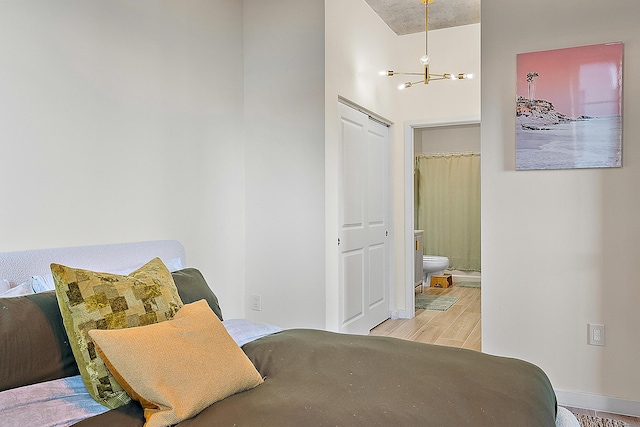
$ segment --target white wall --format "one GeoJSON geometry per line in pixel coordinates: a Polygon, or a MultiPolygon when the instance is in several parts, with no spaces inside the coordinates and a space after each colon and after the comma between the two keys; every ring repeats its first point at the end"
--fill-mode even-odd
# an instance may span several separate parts
{"type": "Polygon", "coordinates": [[[637,274],[638,255],[640,251],[640,223],[637,219],[640,208],[640,147],[636,142],[640,137],[640,84],[635,77],[640,71],[640,33],[637,26],[640,13],[640,2],[629,0],[618,0],[604,4],[596,0],[541,1],[537,2],[482,0],[482,207],[483,351],[519,357],[536,363],[545,370],[564,401],[578,406],[588,401],[593,409],[640,413],[640,370],[637,363],[640,346],[638,301],[640,297],[637,274]],[[515,116],[516,54],[520,53],[610,42],[624,41],[623,168],[601,169],[515,172],[515,116]],[[587,345],[587,323],[606,324],[606,347],[596,347],[587,345]]]}
{"type": "Polygon", "coordinates": [[[481,148],[480,139],[480,124],[468,124],[464,125],[446,126],[431,127],[414,130],[414,152],[417,154],[433,154],[450,153],[473,152],[479,153],[481,148]]]}
{"type": "Polygon", "coordinates": [[[275,0],[271,1],[244,0],[244,50],[245,60],[244,125],[246,137],[246,282],[245,314],[248,318],[287,327],[308,327],[323,328],[325,324],[324,215],[324,29],[324,1],[275,0]],[[258,312],[250,309],[250,295],[260,295],[263,309],[258,312]]]}
{"type": "Polygon", "coordinates": [[[0,180],[0,251],[173,238],[184,243],[189,264],[199,267],[222,301],[225,315],[240,314],[244,262],[243,249],[244,198],[242,120],[242,4],[234,0],[194,0],[178,2],[168,0],[114,1],[94,0],[35,0],[0,3],[0,180]]]}

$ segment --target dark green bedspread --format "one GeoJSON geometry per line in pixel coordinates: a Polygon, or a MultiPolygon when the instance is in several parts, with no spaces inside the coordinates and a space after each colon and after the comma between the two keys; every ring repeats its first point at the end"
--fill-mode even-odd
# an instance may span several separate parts
{"type": "MultiPolygon", "coordinates": [[[[264,383],[253,389],[230,397],[209,407],[195,417],[180,423],[179,427],[224,426],[422,426],[453,427],[464,426],[555,427],[556,397],[547,376],[536,366],[520,360],[492,356],[468,350],[430,345],[383,337],[345,335],[315,330],[296,329],[280,332],[245,345],[243,349],[265,379],[264,383]]],[[[77,423],[77,427],[124,426],[142,426],[144,422],[141,408],[135,403],[77,423]]]]}

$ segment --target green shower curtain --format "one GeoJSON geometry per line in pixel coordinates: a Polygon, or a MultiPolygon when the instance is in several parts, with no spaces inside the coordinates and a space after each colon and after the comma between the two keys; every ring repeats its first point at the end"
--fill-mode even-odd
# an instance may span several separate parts
{"type": "Polygon", "coordinates": [[[468,271],[480,271],[480,153],[462,153],[458,154],[418,155],[415,160],[415,228],[423,231],[423,254],[445,256],[450,260],[450,268],[468,271]]]}

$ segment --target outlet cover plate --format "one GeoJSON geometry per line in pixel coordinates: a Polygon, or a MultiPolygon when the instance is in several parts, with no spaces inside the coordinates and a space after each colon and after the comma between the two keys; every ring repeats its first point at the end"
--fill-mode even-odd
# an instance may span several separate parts
{"type": "Polygon", "coordinates": [[[588,324],[588,344],[596,346],[605,346],[605,326],[597,324],[588,324]]]}

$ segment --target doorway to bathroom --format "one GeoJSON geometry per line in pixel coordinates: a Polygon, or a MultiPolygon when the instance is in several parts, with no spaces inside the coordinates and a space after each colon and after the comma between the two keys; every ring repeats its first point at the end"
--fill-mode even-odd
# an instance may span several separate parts
{"type": "MultiPolygon", "coordinates": [[[[405,311],[395,320],[388,320],[371,331],[372,335],[390,336],[415,341],[463,348],[481,351],[482,345],[481,326],[480,271],[448,270],[455,278],[454,285],[444,288],[425,286],[415,287],[416,262],[419,257],[405,256],[406,292],[405,311]],[[416,308],[416,298],[418,292],[437,297],[454,298],[456,301],[446,309],[416,308]]],[[[406,253],[415,253],[415,179],[414,170],[416,154],[423,155],[423,145],[427,145],[426,151],[432,154],[471,153],[480,153],[480,117],[473,116],[445,123],[441,120],[406,123],[404,133],[405,156],[404,172],[405,231],[406,253]]],[[[430,233],[429,228],[423,232],[430,233]]]]}
{"type": "MultiPolygon", "coordinates": [[[[468,116],[455,121],[429,120],[409,123],[405,124],[405,181],[405,240],[407,253],[413,253],[414,236],[416,221],[415,184],[415,173],[416,153],[421,154],[428,153],[435,154],[468,153],[480,153],[480,116],[468,116]]],[[[456,269],[455,261],[451,266],[454,280],[458,282],[465,281],[480,281],[480,268],[476,271],[456,269]]],[[[415,312],[411,313],[411,308],[415,307],[414,280],[406,280],[406,297],[407,317],[413,317],[415,312]]],[[[413,279],[416,267],[414,258],[407,257],[406,266],[406,277],[413,279]]],[[[424,230],[425,235],[434,230],[424,230]]],[[[479,223],[479,212],[476,219],[479,223]]]]}
{"type": "Polygon", "coordinates": [[[464,124],[466,125],[443,126],[422,128],[414,130],[414,229],[423,231],[423,255],[433,257],[445,257],[449,259],[447,272],[453,274],[453,279],[458,282],[478,278],[480,269],[480,124],[464,124]]]}

